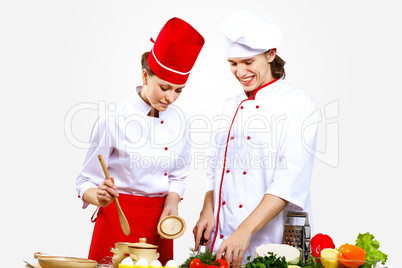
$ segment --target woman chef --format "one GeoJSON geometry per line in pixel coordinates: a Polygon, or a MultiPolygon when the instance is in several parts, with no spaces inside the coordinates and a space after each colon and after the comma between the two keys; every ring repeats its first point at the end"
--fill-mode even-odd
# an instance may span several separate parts
{"type": "Polygon", "coordinates": [[[158,245],[159,259],[163,265],[169,260],[173,259],[173,241],[160,238],[157,232],[157,224],[163,216],[178,214],[178,204],[184,192],[186,178],[190,164],[190,156],[189,131],[184,114],[172,103],[180,96],[193,66],[204,43],[204,38],[188,23],[178,18],[172,18],[165,24],[154,43],[152,50],[142,55],[142,86],[137,87],[135,92],[114,112],[98,118],[91,133],[91,142],[94,146],[89,149],[82,168],[76,181],[76,189],[85,209],[89,203],[100,207],[95,224],[88,258],[100,262],[105,256],[112,256],[110,249],[117,242],[138,242],[140,237],[145,237],[148,243],[158,245]],[[116,206],[111,204],[117,195],[123,211],[129,223],[131,232],[129,236],[125,235],[120,226],[116,206]],[[100,153],[103,157],[111,177],[114,178],[114,184],[106,180],[98,159],[100,153]]]}
{"type": "Polygon", "coordinates": [[[232,259],[232,267],[238,267],[249,256],[254,257],[255,248],[262,244],[273,243],[282,243],[283,230],[288,210],[311,212],[310,195],[309,188],[314,156],[308,152],[315,148],[317,124],[314,117],[310,116],[316,109],[312,98],[299,89],[280,80],[286,75],[283,67],[285,62],[276,55],[276,48],[280,45],[281,35],[279,29],[270,19],[252,12],[242,12],[238,11],[222,23],[221,30],[226,38],[226,49],[231,71],[242,86],[244,91],[228,99],[223,106],[216,138],[216,143],[210,157],[207,179],[207,189],[200,217],[193,231],[197,250],[203,231],[207,245],[216,252],[218,258],[224,257],[228,262],[232,259]]]}

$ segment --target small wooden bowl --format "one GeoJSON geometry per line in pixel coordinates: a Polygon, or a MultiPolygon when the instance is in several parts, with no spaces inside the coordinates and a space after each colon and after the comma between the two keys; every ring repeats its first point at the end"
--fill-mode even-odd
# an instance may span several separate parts
{"type": "Polygon", "coordinates": [[[185,221],[181,218],[181,217],[172,215],[164,218],[158,223],[157,230],[160,236],[166,239],[175,239],[183,235],[185,231],[186,227],[185,221]]]}

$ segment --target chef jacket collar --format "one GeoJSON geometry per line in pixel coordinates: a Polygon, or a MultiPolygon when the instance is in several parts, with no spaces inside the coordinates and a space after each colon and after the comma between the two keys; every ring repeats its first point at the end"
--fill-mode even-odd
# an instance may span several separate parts
{"type": "Polygon", "coordinates": [[[152,108],[152,107],[145,102],[140,96],[139,94],[142,88],[142,86],[138,86],[135,91],[132,95],[133,107],[139,110],[141,111],[139,112],[146,114],[144,115],[148,115],[152,108]]]}
{"type": "MultiPolygon", "coordinates": [[[[275,79],[261,86],[254,91],[253,96],[248,99],[252,100],[255,100],[257,94],[260,90],[265,89],[267,90],[264,90],[266,94],[268,92],[272,89],[273,86],[268,87],[268,86],[273,84],[280,79],[275,79]]],[[[245,94],[247,98],[248,98],[247,92],[245,90],[244,92],[245,94]]],[[[259,95],[260,97],[260,94],[259,95]]]]}

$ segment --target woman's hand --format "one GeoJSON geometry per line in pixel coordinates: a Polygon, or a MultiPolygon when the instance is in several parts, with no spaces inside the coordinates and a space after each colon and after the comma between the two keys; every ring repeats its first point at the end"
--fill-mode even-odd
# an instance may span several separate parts
{"type": "Polygon", "coordinates": [[[225,259],[226,262],[229,263],[232,261],[231,266],[233,268],[239,268],[242,263],[243,255],[244,257],[245,252],[249,246],[252,234],[252,233],[245,230],[239,228],[234,232],[225,240],[222,243],[217,251],[216,259],[225,259]]]}
{"type": "Polygon", "coordinates": [[[111,178],[112,182],[107,180],[103,181],[97,188],[91,188],[87,189],[83,195],[83,197],[84,201],[95,206],[106,207],[111,204],[114,200],[114,197],[118,197],[118,194],[116,186],[114,184],[114,180],[112,176],[111,178]]]}
{"type": "Polygon", "coordinates": [[[111,177],[112,181],[106,180],[101,183],[97,188],[96,193],[96,198],[98,203],[100,207],[106,207],[111,204],[114,200],[114,197],[118,197],[118,194],[116,186],[114,184],[114,179],[112,178],[111,177]]]}
{"type": "Polygon", "coordinates": [[[159,221],[163,219],[165,217],[171,215],[178,216],[178,204],[180,200],[180,195],[174,192],[171,192],[166,195],[164,203],[164,207],[160,217],[159,221]]]}

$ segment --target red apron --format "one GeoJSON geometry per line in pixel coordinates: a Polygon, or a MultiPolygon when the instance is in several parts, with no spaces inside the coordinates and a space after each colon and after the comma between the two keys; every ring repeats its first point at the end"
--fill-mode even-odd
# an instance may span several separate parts
{"type": "Polygon", "coordinates": [[[122,231],[119,220],[116,206],[113,202],[108,207],[99,209],[95,224],[90,248],[88,258],[99,262],[104,261],[113,255],[109,249],[115,247],[115,242],[128,242],[137,243],[141,237],[145,237],[148,244],[158,245],[157,251],[160,255],[159,260],[164,266],[168,260],[173,260],[173,240],[162,239],[157,232],[157,225],[163,209],[164,197],[146,197],[123,194],[119,193],[119,202],[130,226],[130,235],[126,236],[122,231]]]}

